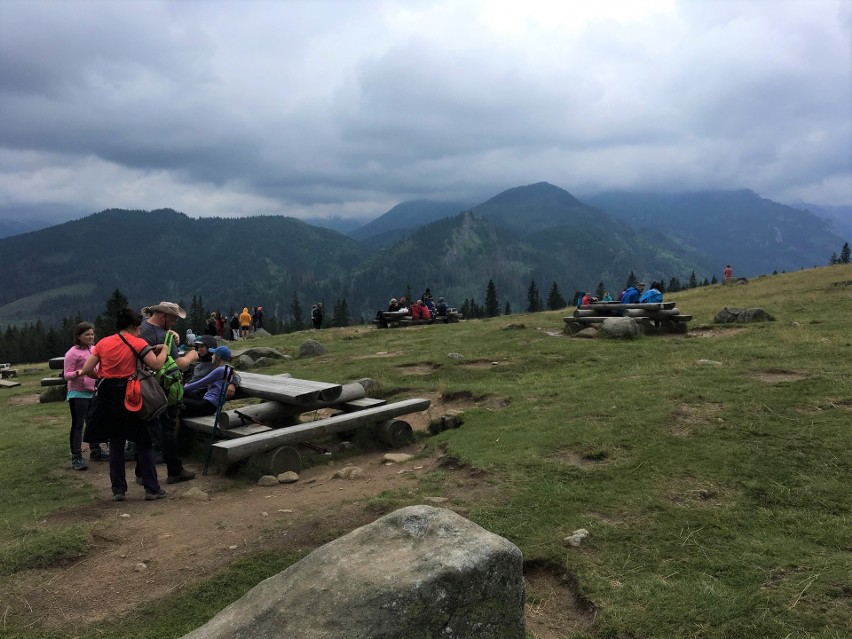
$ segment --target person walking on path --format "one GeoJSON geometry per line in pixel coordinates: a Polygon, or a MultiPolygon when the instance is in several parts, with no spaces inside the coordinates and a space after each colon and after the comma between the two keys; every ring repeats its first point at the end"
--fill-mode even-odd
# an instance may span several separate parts
{"type": "Polygon", "coordinates": [[[733,278],[733,270],[730,264],[728,264],[723,271],[723,277],[726,281],[733,278]]]}
{"type": "Polygon", "coordinates": [[[151,346],[139,336],[142,317],[130,308],[124,308],[117,313],[115,326],[119,333],[101,339],[94,347],[81,371],[81,376],[100,379],[94,410],[87,425],[87,434],[95,441],[110,440],[109,466],[111,483],[114,501],[124,501],[128,486],[126,482],[124,448],[127,439],[136,442],[136,462],[141,474],[141,482],[145,488],[145,501],[157,500],[165,495],[158,482],[152,439],[146,423],[126,407],[125,396],[128,379],[136,373],[137,358],[141,357],[146,366],[155,371],[164,365],[167,353],[163,345],[151,346]]]}
{"type": "MultiPolygon", "coordinates": [[[[151,346],[165,344],[167,332],[173,336],[170,353],[180,371],[186,371],[190,365],[197,361],[199,356],[198,351],[190,350],[182,355],[178,354],[179,337],[173,328],[178,319],[186,318],[186,312],[177,304],[170,302],[161,302],[160,304],[148,307],[151,315],[140,327],[140,336],[151,346]]],[[[167,408],[159,418],[160,444],[164,460],[167,466],[167,483],[172,484],[193,479],[195,474],[185,469],[178,454],[177,429],[180,407],[176,405],[167,408]]]]}
{"type": "MultiPolygon", "coordinates": [[[[64,377],[68,384],[67,399],[71,415],[71,426],[69,439],[71,455],[71,465],[76,470],[86,470],[87,466],[82,456],[83,431],[85,423],[85,417],[89,409],[95,389],[95,380],[82,374],[82,369],[92,352],[95,336],[93,324],[86,322],[82,322],[76,326],[74,333],[75,344],[66,353],[64,359],[64,377]]],[[[107,461],[110,455],[101,449],[100,443],[92,443],[90,447],[90,461],[107,461]]]]}

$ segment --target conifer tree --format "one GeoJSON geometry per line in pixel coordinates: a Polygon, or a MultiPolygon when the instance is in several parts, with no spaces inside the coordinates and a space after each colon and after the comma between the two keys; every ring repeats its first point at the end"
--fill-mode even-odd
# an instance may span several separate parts
{"type": "Polygon", "coordinates": [[[115,320],[118,312],[129,305],[129,300],[117,287],[106,301],[105,309],[95,320],[95,332],[99,339],[115,333],[115,320]]]}
{"type": "Polygon", "coordinates": [[[635,274],[633,270],[631,270],[626,283],[625,288],[628,288],[636,285],[639,281],[635,274]]]}
{"type": "Polygon", "coordinates": [[[511,306],[509,302],[510,301],[506,301],[503,313],[504,315],[508,315],[512,314],[511,306]]]}
{"type": "Polygon", "coordinates": [[[191,302],[187,320],[188,318],[189,327],[197,334],[201,334],[203,331],[206,324],[206,319],[208,315],[207,311],[204,306],[201,296],[193,296],[191,302]]]}
{"type": "Polygon", "coordinates": [[[835,265],[839,263],[839,259],[837,253],[833,252],[830,258],[829,265],[835,265]]]}
{"type": "Polygon", "coordinates": [[[534,280],[531,280],[528,290],[527,296],[528,302],[527,312],[537,312],[541,311],[543,307],[542,300],[534,280]]]}
{"type": "Polygon", "coordinates": [[[718,282],[718,281],[715,274],[712,277],[711,282],[709,283],[713,284],[717,284],[718,282]]]}
{"type": "Polygon", "coordinates": [[[598,284],[595,291],[595,295],[599,301],[605,296],[606,288],[604,282],[601,280],[598,284]]]}
{"type": "Polygon", "coordinates": [[[850,264],[850,247],[848,242],[845,242],[842,248],[839,258],[839,262],[845,264],[850,264]]]}
{"type": "Polygon", "coordinates": [[[500,309],[495,285],[492,279],[489,279],[487,287],[484,312],[486,317],[495,317],[500,315],[500,309]]]}
{"type": "Polygon", "coordinates": [[[339,327],[344,327],[349,325],[349,316],[348,305],[345,298],[336,301],[333,312],[332,322],[332,326],[339,327]]]}
{"type": "Polygon", "coordinates": [[[689,283],[688,286],[691,290],[693,288],[697,288],[698,284],[696,275],[694,270],[693,270],[689,279],[689,283]]]}
{"type": "Polygon", "coordinates": [[[548,310],[558,310],[566,307],[567,303],[559,291],[557,283],[553,281],[548,297],[547,306],[548,310]]]}
{"type": "Polygon", "coordinates": [[[677,292],[681,290],[681,285],[677,277],[673,276],[670,281],[668,287],[668,291],[674,293],[672,292],[677,292]]]}
{"type": "Polygon", "coordinates": [[[291,319],[289,328],[291,333],[292,332],[304,330],[305,325],[302,308],[298,298],[297,293],[294,292],[291,304],[291,319]]]}

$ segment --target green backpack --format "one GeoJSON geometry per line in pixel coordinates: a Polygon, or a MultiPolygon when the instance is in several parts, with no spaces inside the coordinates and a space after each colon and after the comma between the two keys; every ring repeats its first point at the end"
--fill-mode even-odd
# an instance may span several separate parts
{"type": "MultiPolygon", "coordinates": [[[[156,373],[156,378],[163,388],[167,396],[169,406],[174,406],[180,404],[184,395],[183,374],[179,368],[173,357],[169,354],[164,364],[156,373]]],[[[173,335],[167,332],[164,344],[164,348],[170,353],[173,343],[173,335]]]]}

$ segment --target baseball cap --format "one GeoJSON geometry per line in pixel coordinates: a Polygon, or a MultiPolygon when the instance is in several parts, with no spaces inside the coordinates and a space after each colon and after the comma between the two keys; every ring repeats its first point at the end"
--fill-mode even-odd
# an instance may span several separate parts
{"type": "Polygon", "coordinates": [[[226,360],[230,360],[232,356],[231,349],[227,346],[223,345],[209,350],[211,353],[217,355],[221,359],[226,360]]]}
{"type": "Polygon", "coordinates": [[[209,335],[203,335],[197,337],[193,344],[194,345],[203,345],[208,347],[208,349],[213,349],[218,345],[214,337],[209,335]]]}

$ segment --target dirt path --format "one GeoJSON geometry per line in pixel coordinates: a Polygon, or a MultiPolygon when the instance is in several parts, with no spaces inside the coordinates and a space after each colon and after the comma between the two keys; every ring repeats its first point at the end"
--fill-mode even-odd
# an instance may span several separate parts
{"type": "MultiPolygon", "coordinates": [[[[236,487],[233,479],[214,475],[202,476],[198,465],[189,462],[186,467],[197,472],[196,480],[175,485],[164,485],[168,497],[155,502],[144,502],[142,486],[131,485],[126,502],[112,502],[107,464],[92,462],[83,475],[94,484],[100,496],[92,504],[56,512],[41,523],[48,526],[76,523],[92,525],[91,551],[79,562],[50,569],[22,573],[0,588],[4,602],[2,616],[50,626],[93,622],[115,616],[215,574],[237,558],[265,551],[311,549],[375,519],[379,514],[368,506],[370,499],[387,490],[414,488],[418,477],[433,470],[438,462],[437,454],[415,458],[402,464],[384,463],[382,450],[361,453],[331,466],[323,463],[302,470],[299,482],[269,487],[236,487]],[[358,466],[364,473],[357,479],[332,479],[333,472],[346,466],[358,466]],[[208,495],[206,500],[186,495],[199,489],[208,495]]],[[[529,630],[539,639],[562,638],[569,629],[587,627],[590,618],[576,604],[576,598],[554,572],[536,567],[527,576],[529,630]]],[[[453,494],[427,496],[424,502],[451,508],[465,515],[468,505],[480,498],[493,498],[498,488],[483,480],[482,473],[463,468],[454,470],[453,494]],[[440,497],[450,497],[448,502],[439,502],[440,497]]],[[[430,415],[423,413],[406,418],[416,430],[425,430],[430,415]]],[[[432,415],[450,408],[464,408],[456,401],[450,405],[433,396],[432,415]]],[[[422,453],[423,445],[415,444],[392,452],[422,453]]],[[[132,464],[128,464],[128,476],[133,477],[132,464]]]]}

